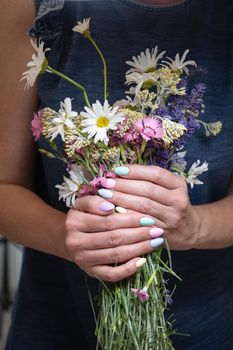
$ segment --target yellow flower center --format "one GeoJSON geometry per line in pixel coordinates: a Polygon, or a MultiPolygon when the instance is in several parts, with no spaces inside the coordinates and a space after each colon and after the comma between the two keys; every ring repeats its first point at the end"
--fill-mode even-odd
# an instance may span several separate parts
{"type": "Polygon", "coordinates": [[[104,116],[100,116],[97,120],[97,126],[101,128],[102,127],[107,127],[109,123],[109,119],[104,116]]]}
{"type": "Polygon", "coordinates": [[[43,64],[41,65],[41,69],[40,74],[46,73],[45,72],[48,66],[48,61],[45,57],[43,64]]]}

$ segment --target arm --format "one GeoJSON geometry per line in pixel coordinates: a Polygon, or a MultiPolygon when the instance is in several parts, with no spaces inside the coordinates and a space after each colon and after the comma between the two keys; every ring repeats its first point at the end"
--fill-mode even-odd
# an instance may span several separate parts
{"type": "Polygon", "coordinates": [[[218,249],[228,247],[233,245],[233,217],[232,213],[233,203],[233,179],[229,189],[228,195],[223,199],[211,204],[192,206],[189,200],[186,182],[183,178],[172,173],[166,170],[155,166],[127,165],[129,173],[117,179],[113,188],[113,194],[111,202],[117,205],[149,215],[155,218],[157,226],[163,228],[171,249],[177,250],[200,249],[218,249]]]}
{"type": "Polygon", "coordinates": [[[4,0],[1,4],[0,19],[1,26],[0,37],[0,48],[1,52],[0,59],[1,92],[0,97],[0,161],[1,165],[0,180],[0,231],[11,239],[21,244],[63,257],[67,256],[63,246],[54,242],[63,242],[65,216],[66,215],[48,206],[31,191],[33,184],[34,154],[34,143],[31,135],[30,126],[31,117],[37,106],[37,86],[29,91],[24,91],[23,84],[19,82],[22,73],[25,69],[26,63],[31,55],[32,51],[26,32],[33,22],[35,15],[35,10],[31,0],[20,1],[14,0],[4,0]]]}

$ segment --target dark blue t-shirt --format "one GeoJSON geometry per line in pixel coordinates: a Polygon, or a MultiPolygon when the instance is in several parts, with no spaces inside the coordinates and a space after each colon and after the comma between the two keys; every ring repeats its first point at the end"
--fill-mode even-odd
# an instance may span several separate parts
{"type": "MultiPolygon", "coordinates": [[[[183,0],[176,5],[164,6],[143,5],[130,0],[85,0],[81,1],[41,0],[36,2],[38,15],[30,35],[42,38],[52,50],[48,56],[50,65],[85,85],[91,102],[95,102],[102,93],[102,68],[101,63],[90,43],[72,30],[77,21],[91,16],[91,29],[94,37],[104,51],[108,66],[109,96],[110,103],[125,97],[124,75],[127,68],[125,61],[144,50],[158,45],[161,50],[166,50],[168,56],[173,57],[177,52],[182,53],[189,47],[191,59],[196,60],[200,66],[205,67],[209,73],[197,78],[207,84],[207,92],[205,98],[206,112],[204,117],[206,121],[222,120],[223,128],[221,135],[216,138],[206,138],[203,130],[199,130],[187,147],[187,160],[190,165],[198,159],[209,162],[209,171],[202,176],[205,185],[195,187],[189,192],[192,204],[203,204],[213,202],[226,196],[233,168],[233,5],[231,0],[183,0]]],[[[94,324],[85,284],[84,275],[75,265],[54,257],[27,249],[25,255],[20,285],[15,306],[13,322],[9,339],[8,350],[48,350],[94,349],[94,324]]],[[[233,348],[233,248],[217,250],[197,250],[172,253],[175,272],[184,279],[177,287],[172,308],[177,320],[175,326],[180,332],[190,334],[190,337],[176,337],[173,342],[177,350],[200,350],[204,349],[219,350],[229,350],[233,348]]],[[[58,193],[54,186],[62,181],[64,169],[61,163],[38,155],[36,186],[38,194],[54,207],[65,211],[64,204],[58,202],[58,193]]],[[[69,84],[53,75],[42,76],[40,87],[40,107],[49,106],[57,110],[60,101],[67,97],[73,98],[74,110],[81,111],[83,107],[82,95],[69,84]]],[[[89,282],[95,290],[96,281],[89,279],[89,282]]],[[[40,141],[40,146],[46,146],[40,141]]]]}

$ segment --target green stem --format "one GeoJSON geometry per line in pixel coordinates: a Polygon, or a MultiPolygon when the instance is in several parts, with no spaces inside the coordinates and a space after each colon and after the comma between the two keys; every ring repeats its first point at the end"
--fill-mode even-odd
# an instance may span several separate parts
{"type": "Polygon", "coordinates": [[[105,59],[101,51],[98,46],[94,40],[91,36],[92,35],[88,35],[87,37],[96,50],[100,57],[102,61],[103,65],[103,71],[104,87],[104,100],[108,99],[107,98],[107,68],[105,59]]]}
{"type": "Polygon", "coordinates": [[[91,106],[88,98],[87,93],[84,87],[72,79],[60,72],[56,70],[50,66],[47,66],[46,70],[51,72],[67,81],[75,86],[82,92],[86,105],[90,108],[91,108],[91,106]]]}

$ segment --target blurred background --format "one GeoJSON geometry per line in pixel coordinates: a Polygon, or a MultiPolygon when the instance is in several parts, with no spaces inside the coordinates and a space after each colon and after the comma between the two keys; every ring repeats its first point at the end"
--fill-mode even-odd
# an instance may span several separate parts
{"type": "Polygon", "coordinates": [[[14,298],[16,291],[19,279],[22,261],[22,247],[8,241],[0,235],[0,350],[4,349],[7,333],[10,325],[11,309],[14,298]]]}

